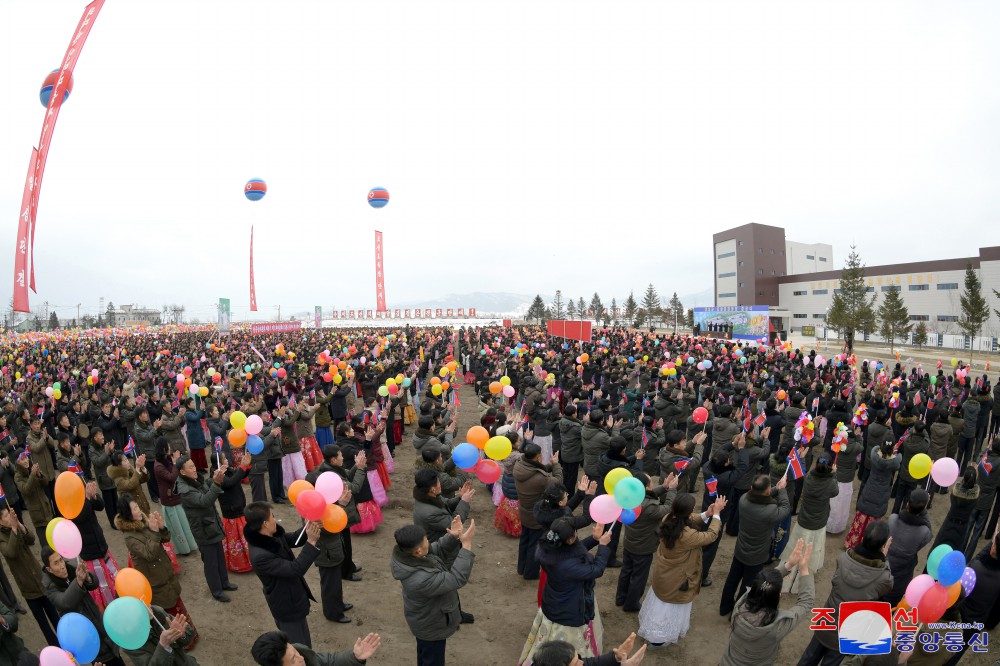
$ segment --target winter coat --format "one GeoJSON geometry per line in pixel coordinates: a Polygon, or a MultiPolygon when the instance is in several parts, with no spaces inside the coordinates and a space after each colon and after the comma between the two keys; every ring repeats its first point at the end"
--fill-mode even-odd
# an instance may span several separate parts
{"type": "Polygon", "coordinates": [[[17,635],[18,625],[18,615],[14,610],[0,603],[0,615],[6,625],[6,629],[0,629],[0,666],[16,666],[20,655],[25,651],[23,639],[17,635]]]}
{"type": "Polygon", "coordinates": [[[868,425],[866,440],[866,453],[863,457],[863,461],[865,469],[871,469],[871,462],[870,451],[877,448],[885,442],[895,442],[891,429],[882,423],[873,422],[868,425]]]}
{"type": "MultiPolygon", "coordinates": [[[[128,655],[134,666],[199,666],[197,661],[183,648],[194,639],[195,629],[189,624],[184,636],[171,645],[172,651],[168,652],[158,644],[162,631],[156,621],[150,619],[150,632],[149,637],[145,643],[135,650],[123,649],[124,653],[128,655]]],[[[168,626],[172,618],[160,606],[153,604],[150,608],[157,619],[164,627],[168,626]]]]}
{"type": "Polygon", "coordinates": [[[104,559],[108,553],[109,548],[102,529],[97,517],[97,512],[104,511],[105,504],[101,495],[97,494],[93,499],[86,499],[78,516],[72,519],[80,532],[83,546],[79,557],[85,561],[104,559]]]}
{"type": "MultiPolygon", "coordinates": [[[[839,555],[837,559],[836,570],[832,580],[832,588],[829,596],[823,607],[835,609],[833,623],[837,624],[840,603],[847,601],[872,601],[881,598],[892,589],[892,576],[885,560],[864,558],[853,549],[839,555]]],[[[836,630],[817,631],[813,634],[821,644],[831,650],[838,651],[838,638],[836,630]]]]}
{"type": "MultiPolygon", "coordinates": [[[[740,434],[741,430],[741,426],[731,419],[727,418],[717,418],[713,420],[712,433],[712,452],[724,446],[732,444],[734,438],[740,434]]],[[[712,456],[710,451],[709,457],[712,456]]]]}
{"type": "Polygon", "coordinates": [[[223,518],[231,520],[243,517],[246,504],[246,497],[242,485],[242,480],[248,475],[248,471],[240,467],[229,467],[223,478],[222,485],[223,492],[219,500],[219,504],[223,518]]]}
{"type": "Polygon", "coordinates": [[[624,550],[635,555],[651,555],[656,552],[659,541],[659,527],[662,519],[670,512],[677,490],[666,490],[663,486],[657,486],[651,491],[647,490],[644,497],[639,514],[631,524],[624,525],[623,546],[624,550]]]}
{"type": "Polygon", "coordinates": [[[912,485],[917,485],[921,483],[919,480],[913,478],[909,470],[910,462],[914,456],[921,453],[927,454],[930,447],[930,443],[925,430],[922,434],[912,431],[901,447],[903,457],[899,473],[900,480],[912,485]]]}
{"type": "Polygon", "coordinates": [[[759,445],[752,439],[748,438],[745,447],[737,452],[738,457],[746,459],[746,469],[741,477],[737,477],[734,488],[738,490],[746,491],[750,488],[759,468],[760,462],[768,458],[770,450],[769,447],[759,445]]]}
{"type": "Polygon", "coordinates": [[[430,444],[440,449],[446,456],[451,450],[451,444],[454,434],[445,430],[439,433],[419,427],[413,434],[412,441],[418,455],[422,453],[424,447],[430,444]]]}
{"type": "Polygon", "coordinates": [[[433,543],[445,535],[456,515],[462,518],[463,523],[468,520],[470,506],[459,497],[448,499],[430,496],[415,486],[413,493],[414,502],[412,511],[413,515],[413,524],[420,526],[426,531],[428,540],[433,543]]]}
{"type": "Polygon", "coordinates": [[[983,512],[990,511],[993,504],[997,488],[998,482],[1000,482],[1000,454],[994,454],[991,449],[987,453],[987,461],[992,467],[992,471],[988,474],[986,474],[980,461],[972,461],[979,464],[978,473],[978,485],[980,490],[980,494],[976,507],[977,510],[983,512]]]}
{"type": "MultiPolygon", "coordinates": [[[[186,410],[184,417],[186,428],[186,432],[188,447],[192,450],[203,450],[206,446],[204,431],[202,427],[201,420],[205,418],[205,411],[196,408],[186,410]]],[[[196,401],[196,405],[201,403],[196,401]]]]}
{"type": "Polygon", "coordinates": [[[71,612],[79,613],[92,622],[100,637],[100,647],[96,661],[107,662],[115,658],[120,650],[111,640],[106,633],[102,619],[102,613],[89,592],[98,589],[98,582],[93,572],[88,573],[83,588],[75,581],[76,567],[67,562],[67,579],[59,579],[48,573],[44,574],[45,593],[61,616],[71,612]]]}
{"type": "Polygon", "coordinates": [[[739,501],[740,524],[733,556],[749,567],[766,563],[770,556],[770,549],[773,539],[773,529],[790,515],[790,505],[786,490],[782,489],[777,491],[777,495],[760,496],[752,491],[744,494],[739,501]]]}
{"type": "Polygon", "coordinates": [[[603,495],[605,491],[603,480],[612,471],[619,468],[626,469],[632,474],[643,471],[643,460],[639,460],[634,456],[628,456],[617,453],[613,453],[609,450],[601,455],[598,461],[598,476],[594,480],[598,482],[598,493],[603,495]]]}
{"type": "Polygon", "coordinates": [[[136,422],[135,431],[135,438],[139,454],[145,454],[149,460],[153,460],[155,455],[156,441],[158,434],[156,429],[151,422],[149,423],[136,422]]]}
{"type": "Polygon", "coordinates": [[[996,621],[996,613],[995,609],[997,601],[1000,596],[1000,560],[992,558],[988,548],[980,552],[969,565],[976,574],[976,584],[972,591],[966,599],[961,609],[961,617],[963,622],[968,623],[978,622],[984,624],[984,628],[991,632],[995,629],[996,621]]]}
{"type": "Polygon", "coordinates": [[[970,439],[975,437],[977,429],[979,413],[982,405],[974,398],[965,399],[961,409],[964,425],[961,435],[970,439]]]}
{"type": "Polygon", "coordinates": [[[23,470],[21,466],[17,466],[15,472],[15,482],[26,507],[29,511],[32,525],[37,529],[44,529],[53,516],[52,506],[44,490],[43,482],[37,476],[23,470]]]}
{"type": "Polygon", "coordinates": [[[39,433],[28,432],[26,445],[31,454],[31,462],[39,464],[39,469],[43,476],[43,483],[48,484],[54,482],[56,475],[52,454],[58,447],[56,440],[49,435],[43,428],[39,433]]]}
{"type": "Polygon", "coordinates": [[[36,535],[29,529],[15,532],[7,527],[0,527],[0,549],[10,569],[10,576],[15,582],[23,597],[27,600],[31,600],[40,598],[46,595],[42,580],[42,570],[38,556],[33,551],[31,547],[36,543],[36,535]]]}
{"type": "MultiPolygon", "coordinates": [[[[700,591],[702,579],[702,548],[711,544],[719,537],[721,530],[721,521],[718,516],[713,516],[706,531],[698,530],[687,525],[673,548],[669,548],[661,541],[657,549],[651,574],[651,587],[657,598],[663,602],[675,604],[691,603],[700,591]]],[[[701,519],[694,516],[695,521],[701,519]]],[[[768,538],[773,535],[769,531],[768,538]]]]}
{"type": "Polygon", "coordinates": [[[110,490],[115,489],[115,483],[108,474],[108,468],[110,464],[110,454],[106,453],[104,447],[107,443],[101,446],[97,446],[92,440],[88,450],[93,469],[94,477],[98,485],[101,490],[110,490]]]}
{"type": "Polygon", "coordinates": [[[118,494],[128,493],[133,495],[142,512],[148,515],[150,511],[149,502],[145,494],[144,486],[148,478],[148,473],[145,467],[138,469],[112,465],[108,467],[108,476],[113,480],[118,494]]]}
{"type": "Polygon", "coordinates": [[[125,521],[119,516],[115,516],[115,527],[122,532],[126,546],[133,562],[132,566],[146,576],[152,589],[152,604],[170,608],[176,605],[181,593],[181,586],[173,570],[172,563],[163,545],[170,542],[170,531],[165,527],[157,532],[150,530],[145,520],[135,521],[125,521]]]}
{"type": "Polygon", "coordinates": [[[878,450],[874,449],[870,452],[871,470],[870,475],[858,497],[856,507],[857,511],[869,516],[880,518],[884,515],[888,507],[893,475],[900,467],[902,459],[902,454],[898,453],[887,459],[882,458],[878,450]]]}
{"type": "Polygon", "coordinates": [[[167,441],[170,451],[179,451],[183,453],[187,453],[187,444],[181,431],[185,424],[185,418],[176,412],[169,412],[165,411],[161,418],[161,424],[160,431],[167,441]]]}
{"type": "Polygon", "coordinates": [[[519,514],[522,526],[532,529],[540,529],[540,525],[533,516],[533,507],[540,499],[546,487],[554,481],[563,483],[563,472],[560,465],[544,465],[537,461],[530,461],[522,458],[515,463],[513,474],[517,493],[519,500],[519,514]]]}
{"type": "Polygon", "coordinates": [[[215,544],[223,540],[224,534],[221,520],[215,506],[216,501],[222,494],[222,487],[217,485],[209,478],[202,483],[197,479],[193,480],[179,475],[176,484],[176,491],[179,495],[193,536],[199,546],[215,544]]]}
{"type": "Polygon", "coordinates": [[[584,460],[584,472],[592,478],[599,478],[598,462],[602,454],[609,450],[610,444],[610,435],[605,428],[588,422],[583,424],[581,431],[581,438],[584,460]]]}
{"type": "Polygon", "coordinates": [[[912,572],[917,562],[918,552],[932,541],[932,530],[929,517],[926,510],[916,516],[904,510],[899,514],[890,515],[888,522],[892,543],[887,555],[887,561],[891,570],[898,573],[912,572]]]}
{"type": "Polygon", "coordinates": [[[345,419],[347,415],[347,397],[352,391],[352,386],[349,384],[343,384],[332,393],[332,399],[329,404],[330,413],[332,418],[336,420],[345,419]]]}
{"type": "Polygon", "coordinates": [[[560,462],[571,463],[581,463],[584,459],[582,444],[582,425],[578,419],[563,416],[560,420],[558,425],[561,439],[560,458],[560,462]]]}
{"type": "Polygon", "coordinates": [[[163,506],[178,506],[181,502],[179,495],[174,491],[179,472],[173,461],[168,458],[167,464],[157,461],[154,465],[154,474],[156,477],[160,501],[163,506]]]}
{"type": "Polygon", "coordinates": [[[559,518],[569,518],[574,528],[578,530],[588,526],[593,522],[589,514],[589,506],[594,497],[577,489],[573,495],[569,497],[565,506],[559,507],[551,507],[547,502],[539,501],[533,507],[534,518],[544,531],[549,530],[553,522],[559,518]],[[574,515],[574,511],[583,503],[582,515],[574,515]]]}
{"type": "Polygon", "coordinates": [[[556,543],[551,543],[543,536],[536,550],[536,559],[546,572],[546,584],[542,592],[541,609],[546,618],[559,625],[570,627],[581,627],[594,618],[595,614],[594,592],[596,579],[602,577],[611,554],[611,547],[600,545],[592,536],[568,545],[562,544],[556,536],[556,543]],[[588,550],[598,545],[596,556],[591,556],[588,550]]]}
{"type": "Polygon", "coordinates": [[[470,576],[475,556],[471,550],[461,549],[459,540],[448,534],[431,545],[428,554],[421,559],[394,546],[390,565],[393,578],[401,582],[404,616],[411,631],[416,638],[426,641],[446,640],[458,630],[461,619],[460,615],[458,590],[466,584],[470,576]],[[444,562],[445,557],[454,557],[454,562],[449,569],[444,562]]]}
{"type": "Polygon", "coordinates": [[[319,548],[302,539],[302,549],[296,558],[291,549],[300,535],[301,529],[289,534],[279,525],[274,536],[267,536],[244,527],[244,536],[249,546],[249,555],[254,571],[262,583],[264,595],[272,615],[277,622],[293,622],[305,619],[309,615],[310,600],[315,600],[305,580],[305,574],[321,553],[319,548]]]}
{"type": "Polygon", "coordinates": [[[829,500],[839,495],[839,486],[836,479],[829,471],[822,473],[817,468],[805,476],[798,510],[797,524],[802,528],[808,530],[814,530],[825,528],[829,517],[831,506],[829,500]]]}
{"type": "Polygon", "coordinates": [[[796,605],[790,608],[779,610],[771,623],[761,626],[759,614],[750,612],[745,606],[745,595],[738,601],[730,620],[731,632],[727,649],[723,654],[719,666],[772,666],[775,662],[781,642],[810,612],[815,605],[815,575],[797,577],[800,587],[796,605]]]}
{"type": "Polygon", "coordinates": [[[930,442],[928,454],[933,461],[946,457],[953,432],[952,427],[947,423],[935,422],[929,428],[930,442]]]}
{"type": "Polygon", "coordinates": [[[965,546],[966,536],[972,517],[972,511],[976,506],[980,492],[978,485],[968,490],[962,488],[960,482],[952,486],[950,494],[950,507],[946,517],[937,531],[936,537],[933,545],[934,549],[941,544],[946,544],[957,550],[962,550],[965,546]]]}
{"type": "Polygon", "coordinates": [[[661,482],[671,473],[677,474],[679,478],[678,489],[684,492],[690,491],[693,487],[698,475],[698,471],[705,452],[705,445],[694,447],[693,453],[689,456],[687,450],[683,448],[674,448],[666,446],[661,449],[658,456],[659,469],[661,482]],[[682,462],[689,458],[687,466],[678,474],[677,469],[677,464],[682,462]]]}
{"type": "Polygon", "coordinates": [[[463,486],[466,481],[470,480],[470,476],[456,467],[452,459],[449,458],[446,463],[427,463],[419,456],[413,466],[414,472],[419,469],[424,468],[432,469],[437,473],[439,481],[441,484],[441,498],[448,499],[454,497],[456,492],[463,486]]]}
{"type": "Polygon", "coordinates": [[[849,483],[853,482],[859,463],[859,457],[864,448],[861,442],[852,433],[848,437],[846,447],[836,455],[836,479],[838,483],[849,483]]]}
{"type": "Polygon", "coordinates": [[[782,442],[794,443],[794,436],[797,420],[804,410],[795,406],[790,406],[783,409],[784,423],[782,431],[782,442]]]}
{"type": "Polygon", "coordinates": [[[279,420],[281,431],[281,450],[282,454],[289,454],[301,452],[301,447],[298,436],[296,432],[296,423],[302,419],[302,413],[297,410],[289,409],[286,415],[279,420]]]}

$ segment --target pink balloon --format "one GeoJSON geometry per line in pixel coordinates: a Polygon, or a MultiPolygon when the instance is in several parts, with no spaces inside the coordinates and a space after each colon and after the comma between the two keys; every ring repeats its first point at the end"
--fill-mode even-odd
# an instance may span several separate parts
{"type": "Polygon", "coordinates": [[[951,486],[957,480],[960,471],[959,466],[954,459],[945,457],[938,460],[933,463],[931,471],[931,476],[934,482],[943,488],[951,486]]]}
{"type": "Polygon", "coordinates": [[[934,586],[935,580],[928,574],[921,574],[912,579],[906,588],[905,595],[906,602],[913,608],[917,607],[920,600],[926,592],[934,586]]]}
{"type": "Polygon", "coordinates": [[[505,397],[510,398],[514,396],[516,391],[513,386],[507,385],[502,388],[502,392],[505,397]]]}
{"type": "Polygon", "coordinates": [[[39,662],[41,666],[75,666],[77,662],[71,657],[70,653],[60,647],[52,646],[47,646],[39,653],[39,662]]]}
{"type": "Polygon", "coordinates": [[[323,496],[327,503],[334,503],[338,501],[343,494],[344,486],[342,478],[336,472],[326,471],[321,474],[317,479],[315,485],[315,490],[323,496]]]}
{"type": "Polygon", "coordinates": [[[596,523],[603,524],[608,524],[617,520],[621,513],[622,509],[615,501],[613,495],[606,494],[598,496],[591,502],[589,511],[592,518],[596,523]]]}
{"type": "Polygon", "coordinates": [[[811,360],[810,357],[806,356],[804,357],[803,358],[803,364],[804,366],[808,366],[809,365],[811,360]]]}
{"type": "Polygon", "coordinates": [[[244,428],[248,435],[258,435],[261,431],[263,427],[263,422],[260,416],[255,414],[247,417],[244,428]]]}
{"type": "Polygon", "coordinates": [[[82,549],[82,537],[76,524],[69,520],[62,520],[53,528],[52,537],[52,541],[56,551],[64,558],[69,559],[78,557],[82,549]]]}

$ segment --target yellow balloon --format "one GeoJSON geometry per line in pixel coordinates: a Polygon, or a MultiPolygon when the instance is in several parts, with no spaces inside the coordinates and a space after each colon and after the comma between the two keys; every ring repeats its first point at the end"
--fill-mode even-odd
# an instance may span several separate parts
{"type": "Polygon", "coordinates": [[[385,384],[387,387],[392,386],[396,384],[396,382],[394,378],[387,378],[385,384]]]}
{"type": "Polygon", "coordinates": [[[442,367],[439,373],[440,377],[446,377],[449,373],[449,371],[447,367],[442,367]]]}
{"type": "Polygon", "coordinates": [[[431,386],[431,391],[434,396],[440,396],[442,393],[442,388],[440,384],[436,384],[431,386]]]}
{"type": "Polygon", "coordinates": [[[486,455],[491,459],[499,461],[506,459],[511,454],[512,448],[511,441],[505,436],[495,436],[488,440],[484,448],[486,455]]]}
{"type": "Polygon", "coordinates": [[[57,400],[61,399],[62,395],[61,390],[59,389],[54,389],[53,394],[53,398],[57,400]]]}
{"type": "Polygon", "coordinates": [[[340,374],[336,374],[333,378],[333,382],[337,385],[341,384],[343,380],[342,376],[340,374]]]}
{"type": "Polygon", "coordinates": [[[230,422],[234,429],[243,429],[246,423],[247,419],[246,414],[241,411],[235,411],[230,416],[230,422]]]}
{"type": "Polygon", "coordinates": [[[605,490],[609,495],[613,494],[615,486],[622,480],[632,476],[631,472],[625,468],[615,468],[605,476],[604,483],[605,490]]]}
{"type": "Polygon", "coordinates": [[[47,524],[45,532],[46,540],[50,548],[55,549],[52,538],[53,533],[54,529],[57,524],[66,519],[59,517],[55,517],[47,524]]]}
{"type": "Polygon", "coordinates": [[[932,466],[932,459],[926,454],[922,453],[918,453],[911,458],[908,468],[910,475],[915,479],[920,479],[924,478],[930,473],[932,466]]]}
{"type": "Polygon", "coordinates": [[[511,381],[509,377],[505,375],[501,377],[499,381],[501,385],[502,386],[506,386],[511,384],[511,381]]]}

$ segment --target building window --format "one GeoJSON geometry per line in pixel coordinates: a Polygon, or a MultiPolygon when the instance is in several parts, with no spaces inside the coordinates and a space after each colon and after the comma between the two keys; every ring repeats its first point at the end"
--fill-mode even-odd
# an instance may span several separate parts
{"type": "Polygon", "coordinates": [[[959,317],[954,315],[938,315],[936,318],[937,321],[942,322],[957,322],[959,319],[959,317]]]}
{"type": "Polygon", "coordinates": [[[822,262],[827,262],[827,258],[823,257],[819,257],[819,261],[822,262]]]}
{"type": "Polygon", "coordinates": [[[760,296],[764,296],[765,294],[765,292],[761,290],[762,291],[758,291],[758,295],[760,296]]]}
{"type": "Polygon", "coordinates": [[[744,244],[745,243],[741,240],[739,241],[738,242],[738,246],[743,246],[744,244]]]}
{"type": "Polygon", "coordinates": [[[736,297],[736,293],[720,293],[718,298],[734,298],[736,297]]]}
{"type": "Polygon", "coordinates": [[[924,291],[929,290],[929,284],[911,284],[907,286],[909,291],[924,291]]]}
{"type": "Polygon", "coordinates": [[[736,255],[735,251],[731,251],[733,252],[728,252],[718,255],[717,259],[722,259],[726,258],[733,257],[736,255]]]}
{"type": "Polygon", "coordinates": [[[735,277],[736,276],[736,272],[726,272],[728,273],[724,273],[718,274],[718,277],[721,278],[735,277]]]}
{"type": "Polygon", "coordinates": [[[776,254],[774,249],[770,249],[769,252],[772,255],[776,254]]]}
{"type": "Polygon", "coordinates": [[[759,254],[763,254],[763,248],[758,248],[758,252],[759,254]]]}
{"type": "Polygon", "coordinates": [[[910,315],[910,320],[913,321],[929,321],[929,315],[910,315]]]}
{"type": "Polygon", "coordinates": [[[818,320],[824,320],[825,318],[825,314],[813,314],[812,317],[818,320]]]}
{"type": "Polygon", "coordinates": [[[841,289],[838,288],[834,290],[834,294],[837,295],[838,295],[841,293],[841,289]]]}
{"type": "Polygon", "coordinates": [[[825,289],[816,289],[818,290],[813,290],[813,295],[827,295],[829,290],[825,289]]]}
{"type": "Polygon", "coordinates": [[[793,317],[797,319],[803,319],[807,318],[807,315],[805,314],[794,314],[793,317]]]}
{"type": "Polygon", "coordinates": [[[781,276],[785,276],[786,274],[786,272],[785,271],[781,271],[781,276]]]}
{"type": "Polygon", "coordinates": [[[793,291],[793,296],[804,296],[809,294],[806,290],[799,290],[797,291],[793,291]]]}
{"type": "Polygon", "coordinates": [[[815,260],[815,256],[813,255],[806,255],[806,259],[809,260],[815,260]]]}
{"type": "Polygon", "coordinates": [[[785,252],[782,248],[782,250],[780,250],[780,254],[781,256],[785,256],[785,252]]]}
{"type": "Polygon", "coordinates": [[[739,267],[743,267],[744,266],[744,262],[743,261],[739,261],[738,264],[739,267]]]}
{"type": "Polygon", "coordinates": [[[758,269],[757,274],[759,275],[763,275],[763,269],[758,269]]]}
{"type": "Polygon", "coordinates": [[[894,285],[890,285],[888,286],[882,286],[880,290],[884,293],[889,292],[900,292],[902,287],[894,285]]]}
{"type": "Polygon", "coordinates": [[[937,283],[937,290],[958,290],[958,283],[937,283]]]}
{"type": "Polygon", "coordinates": [[[874,287],[867,287],[865,291],[867,292],[865,293],[874,293],[875,290],[874,287]]]}
{"type": "Polygon", "coordinates": [[[771,272],[771,276],[776,276],[776,273],[773,269],[771,272]]]}

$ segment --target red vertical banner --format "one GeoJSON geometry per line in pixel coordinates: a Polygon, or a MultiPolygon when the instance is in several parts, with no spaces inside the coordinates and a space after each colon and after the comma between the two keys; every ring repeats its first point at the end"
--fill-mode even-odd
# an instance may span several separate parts
{"type": "Polygon", "coordinates": [[[103,5],[105,0],[95,0],[86,7],[60,66],[59,76],[50,96],[38,146],[34,169],[34,192],[31,199],[29,228],[30,236],[30,288],[35,291],[34,259],[33,261],[35,227],[40,188],[49,150],[50,144],[65,92],[69,84],[84,44],[96,18],[103,5]]]}
{"type": "Polygon", "coordinates": [[[375,258],[376,280],[377,312],[384,312],[386,309],[386,304],[384,283],[383,260],[383,239],[381,231],[375,230],[375,258]]]}
{"type": "Polygon", "coordinates": [[[251,230],[250,253],[250,270],[249,274],[250,280],[250,311],[255,312],[257,311],[257,305],[255,292],[254,273],[254,265],[253,246],[254,230],[252,225],[251,230]]]}
{"type": "Polygon", "coordinates": [[[29,164],[29,168],[22,198],[21,211],[19,218],[14,268],[14,276],[13,311],[25,313],[30,312],[27,281],[28,261],[28,244],[31,225],[31,204],[34,188],[34,172],[38,154],[38,150],[33,148],[29,164]]]}

